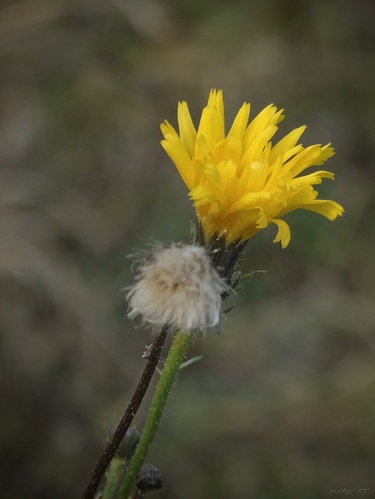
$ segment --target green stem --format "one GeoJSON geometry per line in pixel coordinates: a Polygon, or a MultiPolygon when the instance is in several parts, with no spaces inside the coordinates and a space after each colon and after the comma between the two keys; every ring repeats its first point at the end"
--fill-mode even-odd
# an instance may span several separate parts
{"type": "Polygon", "coordinates": [[[125,460],[115,456],[112,460],[110,465],[107,471],[106,478],[106,482],[101,499],[115,499],[119,488],[121,478],[124,474],[123,471],[125,467],[125,460]]]}
{"type": "Polygon", "coordinates": [[[156,434],[161,420],[168,397],[177,378],[180,367],[193,338],[192,334],[177,333],[170,349],[152,401],[150,409],[140,441],[130,463],[122,485],[121,485],[117,499],[128,499],[130,493],[135,479],[145,459],[156,434]]]}
{"type": "Polygon", "coordinates": [[[102,478],[112,459],[115,455],[141,403],[148,388],[164,347],[165,342],[169,327],[164,326],[152,345],[151,351],[147,353],[147,363],[140,380],[125,413],[111,439],[104,450],[91,474],[90,480],[82,495],[81,499],[94,499],[98,487],[102,478]]]}

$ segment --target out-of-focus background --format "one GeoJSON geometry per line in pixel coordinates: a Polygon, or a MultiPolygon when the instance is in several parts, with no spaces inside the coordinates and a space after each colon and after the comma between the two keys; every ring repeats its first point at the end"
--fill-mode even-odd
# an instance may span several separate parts
{"type": "MultiPolygon", "coordinates": [[[[182,372],[148,460],[160,469],[165,484],[163,497],[183,499],[240,498],[323,498],[347,490],[369,489],[367,497],[375,497],[375,340],[375,208],[374,204],[375,96],[375,3],[371,0],[298,1],[254,0],[232,2],[213,0],[7,0],[0,7],[0,232],[1,422],[1,499],[78,498],[102,449],[107,428],[119,420],[143,368],[142,351],[152,340],[147,330],[136,330],[126,317],[123,288],[133,283],[128,254],[154,241],[189,241],[189,222],[194,216],[183,182],[160,146],[159,124],[166,118],[175,125],[177,100],[187,100],[196,122],[211,88],[223,88],[228,123],[245,100],[252,102],[252,117],[271,101],[287,111],[278,138],[303,123],[308,125],[303,144],[332,142],[337,152],[327,165],[337,179],[322,186],[321,195],[344,204],[345,217],[333,223],[308,212],[289,215],[293,241],[285,251],[271,242],[276,232],[272,227],[256,236],[248,246],[244,271],[262,269],[235,298],[235,309],[226,317],[221,335],[210,334],[196,342],[191,355],[203,354],[203,360],[182,372]]],[[[149,399],[135,421],[141,430],[149,399]]]]}

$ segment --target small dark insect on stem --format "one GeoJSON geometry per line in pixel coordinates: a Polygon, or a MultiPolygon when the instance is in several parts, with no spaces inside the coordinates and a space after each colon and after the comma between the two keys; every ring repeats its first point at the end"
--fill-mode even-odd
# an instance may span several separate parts
{"type": "Polygon", "coordinates": [[[112,438],[104,450],[91,474],[90,481],[80,499],[93,499],[103,476],[123,439],[142,401],[151,381],[154,372],[156,368],[164,346],[168,330],[168,326],[164,326],[160,333],[156,338],[149,352],[147,352],[147,364],[130,402],[114,433],[112,438]]]}

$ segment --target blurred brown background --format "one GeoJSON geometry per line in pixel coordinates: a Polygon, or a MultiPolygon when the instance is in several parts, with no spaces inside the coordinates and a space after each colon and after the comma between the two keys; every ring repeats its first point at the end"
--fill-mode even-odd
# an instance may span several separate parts
{"type": "MultiPolygon", "coordinates": [[[[232,2],[213,0],[7,0],[0,6],[0,241],[1,421],[1,499],[78,498],[103,447],[103,437],[111,423],[118,422],[143,368],[142,351],[151,341],[148,331],[136,330],[127,319],[122,289],[132,283],[128,253],[153,241],[188,241],[193,210],[180,177],[160,146],[159,123],[166,118],[176,125],[176,101],[186,99],[196,122],[211,88],[223,88],[228,123],[244,100],[252,102],[252,116],[270,102],[287,110],[278,138],[303,123],[308,125],[303,144],[332,142],[337,152],[326,167],[336,173],[336,181],[322,186],[322,195],[342,203],[347,213],[334,224],[308,212],[289,215],[293,238],[287,250],[271,243],[276,231],[270,227],[249,243],[244,270],[264,269],[235,298],[235,309],[227,316],[221,335],[210,334],[196,342],[192,354],[203,354],[202,360],[182,373],[149,458],[165,479],[165,498],[191,499],[232,498],[331,498],[330,490],[371,489],[367,497],[375,497],[375,376],[374,367],[375,281],[374,130],[375,96],[375,3],[371,0],[298,1],[254,0],[232,2]]],[[[147,403],[135,421],[142,428],[147,403]]]]}

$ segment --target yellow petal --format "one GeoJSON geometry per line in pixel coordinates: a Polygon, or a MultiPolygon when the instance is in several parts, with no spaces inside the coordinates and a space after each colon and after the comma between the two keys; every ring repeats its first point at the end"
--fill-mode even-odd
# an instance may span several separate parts
{"type": "Polygon", "coordinates": [[[196,139],[197,133],[193,124],[189,110],[186,102],[184,101],[179,103],[178,108],[178,120],[180,135],[181,139],[185,146],[189,156],[192,158],[194,153],[196,139]]]}
{"type": "Polygon", "coordinates": [[[282,247],[283,249],[287,247],[290,241],[291,235],[289,225],[284,221],[280,219],[273,219],[269,221],[277,225],[278,229],[277,235],[273,241],[274,243],[281,242],[282,247]]]}
{"type": "Polygon", "coordinates": [[[278,111],[276,107],[272,104],[270,104],[257,115],[251,122],[247,128],[244,133],[244,149],[246,150],[257,135],[267,128],[272,125],[276,125],[282,118],[282,110],[278,111]]]}
{"type": "Polygon", "coordinates": [[[240,198],[229,208],[228,213],[232,213],[232,212],[251,209],[258,206],[263,201],[267,201],[271,200],[271,194],[267,192],[262,192],[253,193],[253,192],[245,194],[240,198]]]}
{"type": "Polygon", "coordinates": [[[162,146],[168,155],[176,166],[183,180],[187,186],[190,190],[193,188],[194,174],[194,163],[190,158],[181,140],[170,135],[167,140],[162,140],[161,143],[162,146]]]}
{"type": "Polygon", "coordinates": [[[231,128],[228,133],[228,137],[237,136],[242,136],[246,128],[249,119],[250,111],[250,103],[244,103],[237,114],[235,118],[231,128]]]}
{"type": "Polygon", "coordinates": [[[298,189],[305,185],[316,185],[321,183],[323,178],[327,178],[332,179],[334,178],[334,174],[330,172],[326,171],[318,171],[313,173],[292,179],[291,181],[291,185],[294,189],[298,189]]]}
{"type": "Polygon", "coordinates": [[[336,219],[338,215],[339,216],[343,215],[344,211],[343,207],[339,204],[333,201],[329,200],[321,200],[317,199],[309,204],[304,205],[300,205],[298,208],[304,209],[315,212],[323,216],[332,221],[336,219]]]}
{"type": "Polygon", "coordinates": [[[224,129],[224,117],[217,106],[213,105],[214,106],[208,106],[203,110],[200,122],[197,133],[198,137],[204,136],[210,150],[210,152],[214,150],[216,144],[220,141],[224,139],[225,130],[224,129]]]}
{"type": "Polygon", "coordinates": [[[269,158],[270,163],[274,162],[279,154],[281,154],[283,158],[283,162],[285,160],[284,155],[294,148],[297,142],[305,130],[307,126],[302,126],[292,131],[288,134],[276,144],[272,147],[272,151],[269,158]]]}

